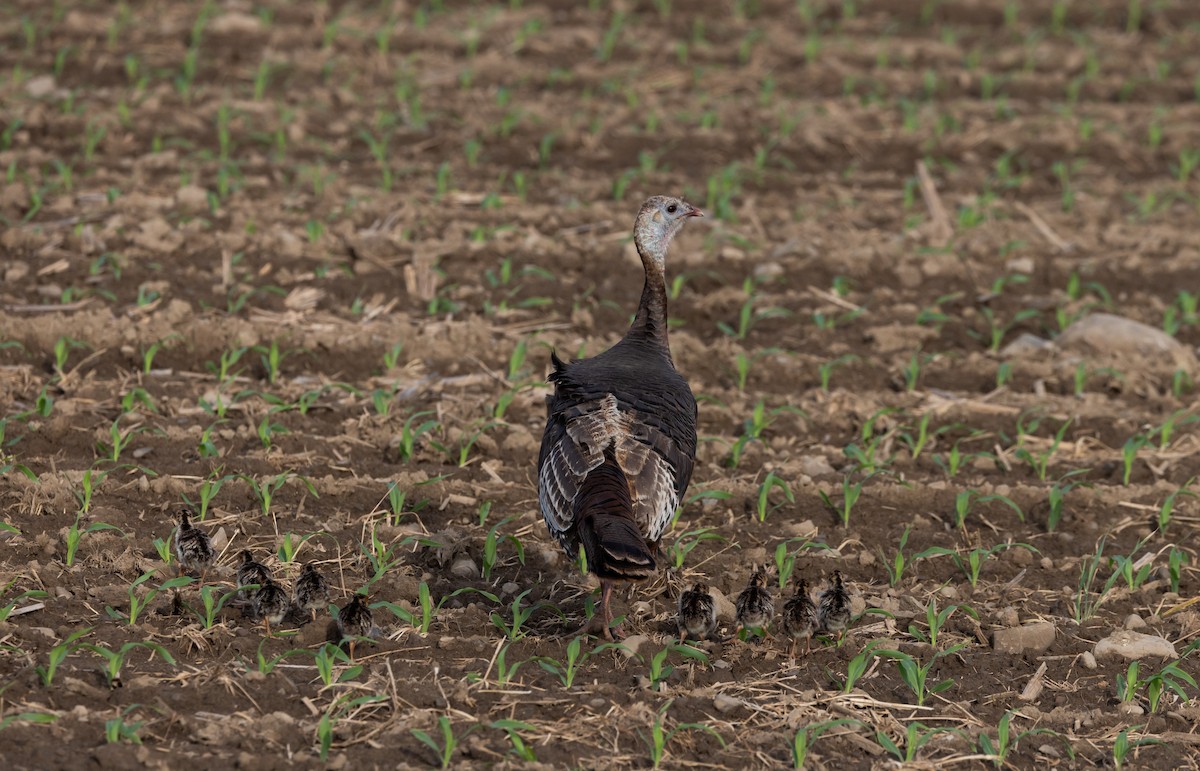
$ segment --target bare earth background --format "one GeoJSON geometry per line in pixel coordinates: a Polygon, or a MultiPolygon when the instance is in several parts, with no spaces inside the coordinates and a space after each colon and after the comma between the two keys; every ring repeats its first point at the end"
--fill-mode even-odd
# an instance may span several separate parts
{"type": "Polygon", "coordinates": [[[9,767],[417,767],[443,763],[441,719],[454,738],[444,761],[474,765],[777,767],[795,762],[798,732],[811,766],[868,769],[899,759],[973,767],[1197,767],[1197,503],[1188,488],[1200,470],[1195,393],[1200,277],[1200,17],[1189,0],[595,2],[23,2],[0,10],[0,403],[3,407],[0,557],[0,745],[9,767]],[[595,589],[549,541],[537,510],[534,472],[549,354],[594,355],[624,333],[642,282],[629,234],[638,203],[652,193],[684,193],[710,215],[689,225],[670,256],[674,358],[700,399],[701,450],[688,502],[664,543],[664,572],[617,601],[634,636],[625,652],[582,639],[573,668],[567,655],[595,589]],[[209,579],[213,601],[230,589],[239,550],[250,548],[288,582],[311,560],[335,583],[334,604],[370,583],[379,638],[358,648],[358,669],[323,647],[329,616],[269,638],[231,601],[207,619],[196,583],[174,596],[155,540],[170,541],[176,510],[205,500],[202,523],[224,552],[209,579]],[[834,567],[846,573],[860,617],[847,637],[790,660],[785,641],[724,639],[671,650],[678,587],[702,577],[732,599],[761,561],[825,585],[834,567]],[[1097,643],[1128,625],[1184,657],[1092,657],[1097,643]],[[129,642],[119,687],[110,688],[103,665],[129,642]],[[1154,328],[1094,327],[1111,312],[1154,328]],[[955,609],[932,641],[928,614],[955,609]]]}

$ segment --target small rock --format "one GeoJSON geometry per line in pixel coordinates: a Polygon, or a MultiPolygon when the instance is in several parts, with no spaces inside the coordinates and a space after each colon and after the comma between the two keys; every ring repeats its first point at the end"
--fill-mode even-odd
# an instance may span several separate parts
{"type": "Polygon", "coordinates": [[[754,276],[761,281],[765,282],[773,280],[783,275],[785,271],[782,265],[777,262],[770,261],[759,263],[754,270],[754,276]]]}
{"type": "Polygon", "coordinates": [[[214,548],[218,552],[224,551],[229,543],[229,537],[223,525],[216,532],[211,534],[211,543],[214,548]]]}
{"type": "Polygon", "coordinates": [[[860,565],[865,566],[869,566],[875,564],[877,558],[873,553],[867,550],[864,550],[859,553],[858,558],[860,565]]]}
{"type": "Polygon", "coordinates": [[[1030,257],[1018,257],[1008,260],[1005,267],[1008,273],[1017,273],[1032,274],[1035,268],[1035,261],[1030,257]]]}
{"type": "Polygon", "coordinates": [[[1033,565],[1033,554],[1029,550],[1022,548],[1008,549],[1007,558],[1015,564],[1023,567],[1027,567],[1033,565]]]}
{"type": "Polygon", "coordinates": [[[954,587],[948,585],[940,588],[939,593],[943,598],[954,600],[959,598],[959,591],[954,587]]]}
{"type": "Polygon", "coordinates": [[[1194,355],[1187,347],[1160,329],[1116,315],[1104,313],[1093,313],[1073,323],[1057,338],[1056,343],[1061,348],[1087,354],[1135,356],[1148,362],[1163,363],[1170,372],[1180,368],[1193,373],[1196,364],[1194,355]]]}
{"type": "Polygon", "coordinates": [[[1132,702],[1123,702],[1118,707],[1118,711],[1123,714],[1132,715],[1140,715],[1144,714],[1144,709],[1136,703],[1132,702]]]}
{"type": "Polygon", "coordinates": [[[501,588],[501,592],[505,595],[515,595],[519,591],[520,587],[516,582],[506,582],[501,588]]]}
{"type": "Polygon", "coordinates": [[[742,702],[738,699],[722,693],[717,695],[714,699],[713,703],[714,707],[718,712],[727,713],[742,707],[742,702]]]}
{"type": "Polygon", "coordinates": [[[710,586],[710,591],[715,601],[718,619],[729,621],[733,621],[736,616],[736,606],[720,590],[710,586]]]}
{"type": "Polygon", "coordinates": [[[455,576],[461,578],[474,578],[480,575],[478,567],[472,558],[464,554],[455,558],[451,565],[450,572],[455,576]]]}
{"type": "Polygon", "coordinates": [[[997,621],[1002,625],[1006,627],[1016,627],[1020,623],[1018,611],[1013,607],[1009,606],[1004,608],[997,612],[997,621]]]}
{"type": "Polygon", "coordinates": [[[816,477],[835,473],[834,468],[824,456],[816,455],[814,456],[806,456],[800,459],[799,464],[799,468],[802,473],[810,477],[816,477]]]}
{"type": "Polygon", "coordinates": [[[25,91],[31,98],[38,99],[44,97],[54,92],[56,88],[56,82],[54,76],[46,74],[34,77],[27,81],[25,85],[25,91]]]}
{"type": "Polygon", "coordinates": [[[1051,342],[1030,333],[1023,333],[1001,349],[1000,356],[1006,359],[1023,357],[1038,353],[1051,347],[1051,342]]]}
{"type": "Polygon", "coordinates": [[[1040,653],[1048,649],[1054,643],[1056,632],[1055,625],[1050,622],[1042,621],[1015,627],[997,630],[993,636],[993,646],[995,650],[1005,653],[1018,654],[1029,652],[1040,653]]]}
{"type": "Polygon", "coordinates": [[[1128,630],[1134,630],[1144,628],[1148,625],[1138,614],[1134,613],[1127,616],[1124,622],[1124,628],[1128,630]]]}
{"type": "Polygon", "coordinates": [[[208,208],[208,191],[196,185],[190,184],[178,189],[175,194],[175,200],[178,207],[191,212],[203,211],[208,208]]]}
{"type": "Polygon", "coordinates": [[[727,661],[723,659],[717,659],[713,664],[714,669],[725,670],[731,669],[732,665],[727,661]]]}
{"type": "Polygon", "coordinates": [[[1080,662],[1083,667],[1090,670],[1094,670],[1099,666],[1094,655],[1091,651],[1084,651],[1080,658],[1080,662]]]}
{"type": "Polygon", "coordinates": [[[622,648],[618,649],[623,656],[628,659],[636,656],[640,648],[647,643],[650,642],[650,638],[644,634],[635,634],[627,637],[621,641],[622,648]]]}
{"type": "Polygon", "coordinates": [[[1150,657],[1174,659],[1178,657],[1173,644],[1161,636],[1145,634],[1127,630],[1117,630],[1097,643],[1094,649],[1094,654],[1097,659],[1107,657],[1119,657],[1130,661],[1150,657]]]}
{"type": "Polygon", "coordinates": [[[809,538],[817,534],[818,528],[811,519],[807,519],[801,522],[787,522],[783,524],[782,529],[789,537],[809,538]]]}
{"type": "Polygon", "coordinates": [[[208,31],[216,35],[236,34],[249,35],[257,34],[263,30],[263,21],[257,16],[237,11],[231,11],[217,16],[209,22],[208,31]]]}
{"type": "Polygon", "coordinates": [[[1043,570],[1049,570],[1053,569],[1053,560],[1049,557],[1043,557],[1039,564],[1043,570]]]}

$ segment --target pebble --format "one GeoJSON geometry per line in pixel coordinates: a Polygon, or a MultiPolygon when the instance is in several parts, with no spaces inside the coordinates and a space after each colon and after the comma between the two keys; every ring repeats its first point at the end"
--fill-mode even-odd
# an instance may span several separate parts
{"type": "Polygon", "coordinates": [[[785,269],[779,262],[761,262],[755,267],[754,272],[755,277],[761,281],[767,282],[780,277],[785,274],[785,269]]]}
{"type": "Polygon", "coordinates": [[[735,604],[731,601],[718,589],[711,587],[710,592],[714,599],[718,618],[727,621],[733,621],[736,617],[736,609],[735,604]]]}
{"type": "Polygon", "coordinates": [[[515,595],[519,590],[521,585],[510,581],[502,585],[501,590],[504,595],[515,595]]]}
{"type": "Polygon", "coordinates": [[[31,98],[38,99],[47,96],[56,90],[56,82],[53,76],[49,75],[39,75],[28,80],[25,85],[25,91],[31,98]]]}
{"type": "Polygon", "coordinates": [[[1051,347],[1051,342],[1030,333],[1024,333],[1000,350],[1000,356],[1005,359],[1022,357],[1037,353],[1051,347]]]}
{"type": "Polygon", "coordinates": [[[1138,614],[1134,613],[1127,616],[1124,622],[1124,628],[1128,630],[1135,630],[1147,627],[1146,623],[1138,614]]]}
{"type": "Polygon", "coordinates": [[[195,212],[204,211],[208,206],[208,191],[198,186],[188,184],[178,189],[175,194],[176,203],[182,210],[195,212]]]}
{"type": "Polygon", "coordinates": [[[835,470],[828,460],[823,456],[817,455],[802,457],[799,462],[799,469],[801,473],[811,477],[815,477],[834,474],[835,470]]]}
{"type": "Polygon", "coordinates": [[[997,612],[997,621],[1002,625],[1006,627],[1016,627],[1020,623],[1018,611],[1013,607],[1009,606],[1004,608],[997,612]]]}
{"type": "Polygon", "coordinates": [[[1090,670],[1094,670],[1099,666],[1094,655],[1091,651],[1084,651],[1080,658],[1081,665],[1085,668],[1090,670]]]}
{"type": "Polygon", "coordinates": [[[464,578],[474,578],[479,576],[479,569],[472,558],[466,555],[460,555],[452,562],[450,570],[453,576],[464,578]]]}
{"type": "Polygon", "coordinates": [[[1096,643],[1094,654],[1097,659],[1106,657],[1123,658],[1130,661],[1150,657],[1173,659],[1178,657],[1173,644],[1161,636],[1145,634],[1122,629],[1118,630],[1096,643]]]}
{"type": "Polygon", "coordinates": [[[714,699],[713,703],[714,707],[718,712],[727,713],[739,708],[743,706],[741,700],[722,693],[717,695],[714,699]]]}
{"type": "Polygon", "coordinates": [[[632,658],[637,655],[640,648],[647,643],[650,642],[650,638],[644,634],[636,634],[626,637],[621,643],[623,647],[618,649],[621,654],[627,659],[632,658]]]}
{"type": "Polygon", "coordinates": [[[1005,653],[1018,654],[1029,652],[1039,653],[1045,651],[1053,644],[1056,634],[1055,626],[1052,622],[1042,621],[995,631],[993,637],[993,646],[995,650],[1005,653]]]}

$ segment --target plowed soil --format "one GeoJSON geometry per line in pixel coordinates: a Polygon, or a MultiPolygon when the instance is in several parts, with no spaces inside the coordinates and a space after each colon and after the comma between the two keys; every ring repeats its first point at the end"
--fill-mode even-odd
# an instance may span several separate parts
{"type": "Polygon", "coordinates": [[[968,767],[1197,767],[1197,502],[1189,490],[1200,470],[1195,353],[1200,340],[1200,18],[1190,0],[843,2],[264,2],[8,2],[0,13],[0,418],[0,587],[0,745],[9,767],[332,768],[546,765],[552,767],[880,767],[903,760],[968,767]],[[663,543],[662,571],[615,600],[632,636],[623,650],[577,634],[599,591],[549,539],[537,508],[535,468],[550,355],[594,355],[624,333],[642,286],[630,228],[642,198],[684,194],[707,212],[675,241],[669,259],[673,358],[699,398],[701,447],[688,499],[663,543]],[[198,576],[176,592],[169,542],[184,506],[221,551],[204,591],[217,600],[233,589],[238,554],[248,548],[288,584],[312,561],[333,583],[333,606],[369,587],[378,634],[349,661],[328,645],[330,612],[266,633],[234,597],[206,619],[198,576]],[[765,640],[741,639],[726,608],[718,638],[676,648],[675,605],[681,587],[703,579],[731,601],[763,562],[781,605],[796,575],[822,590],[840,568],[853,594],[853,628],[793,657],[777,626],[765,640]],[[1070,346],[1062,331],[1103,311],[1166,331],[1164,344],[1070,346]],[[1164,639],[1181,659],[1092,657],[1097,642],[1124,628],[1164,639]],[[995,635],[1033,621],[1052,624],[1051,638],[1014,651],[995,635]],[[116,683],[103,676],[105,659],[131,642],[116,683]],[[1054,345],[1007,349],[1026,332],[1054,345]],[[940,628],[927,617],[958,605],[940,628]]]}

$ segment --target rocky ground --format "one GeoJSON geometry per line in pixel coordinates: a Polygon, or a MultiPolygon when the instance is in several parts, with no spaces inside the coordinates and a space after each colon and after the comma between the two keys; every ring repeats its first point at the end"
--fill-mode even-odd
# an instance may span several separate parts
{"type": "Polygon", "coordinates": [[[870,768],[903,761],[972,767],[1197,767],[1197,646],[1197,346],[1200,342],[1200,37],[1189,2],[772,2],[251,3],[9,3],[0,13],[0,408],[0,587],[0,738],[10,767],[90,767],[698,766],[870,768]],[[549,354],[594,355],[623,334],[642,283],[629,232],[640,200],[653,193],[685,194],[709,215],[687,227],[669,255],[673,356],[699,398],[701,447],[690,493],[663,545],[663,571],[617,600],[631,635],[622,648],[575,635],[599,594],[548,538],[537,509],[535,472],[549,354]],[[324,610],[314,623],[291,617],[269,638],[231,592],[244,548],[288,582],[312,562],[333,582],[332,611],[369,587],[377,632],[349,661],[324,610]],[[781,605],[799,575],[821,590],[837,568],[847,577],[856,618],[849,632],[792,657],[778,629],[761,641],[736,636],[728,605],[763,562],[781,605]],[[700,579],[722,594],[719,639],[678,645],[673,615],[679,589],[700,579]],[[221,553],[205,581],[179,581],[169,544],[183,506],[221,553]]]}

